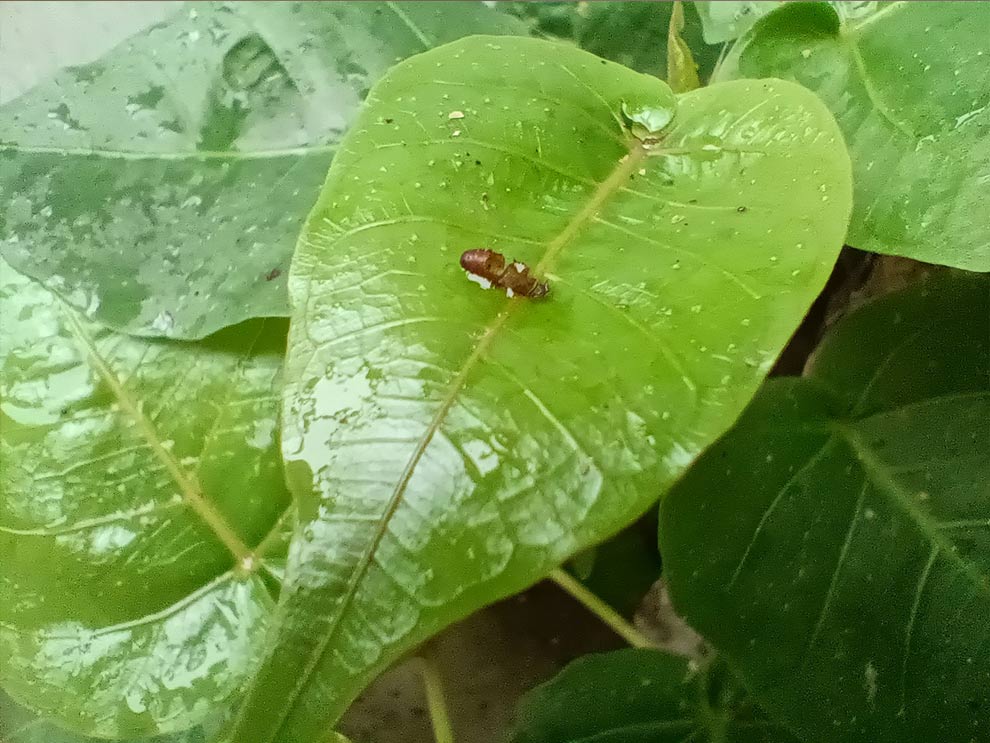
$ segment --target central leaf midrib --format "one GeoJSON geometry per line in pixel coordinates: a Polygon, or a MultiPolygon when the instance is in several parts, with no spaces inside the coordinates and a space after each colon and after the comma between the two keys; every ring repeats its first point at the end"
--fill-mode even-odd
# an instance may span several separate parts
{"type": "Polygon", "coordinates": [[[91,367],[111,391],[120,408],[132,419],[153,453],[162,463],[179,489],[183,499],[232,555],[237,563],[241,564],[250,555],[250,550],[211,503],[206,499],[197,483],[192,480],[165,446],[153,424],[144,414],[139,405],[131,396],[98,350],[93,339],[79,320],[75,311],[59,298],[58,302],[66,319],[69,330],[83,347],[91,367]]]}
{"type": "Polygon", "coordinates": [[[888,470],[888,466],[878,457],[858,432],[845,425],[839,424],[836,428],[836,437],[846,444],[862,468],[868,481],[874,485],[878,491],[887,495],[890,502],[902,511],[928,542],[939,549],[967,580],[972,583],[977,590],[990,598],[990,584],[985,576],[980,573],[976,566],[957,552],[954,544],[941,533],[938,521],[914,503],[911,496],[888,470]]]}
{"type": "MultiPolygon", "coordinates": [[[[503,326],[526,302],[520,299],[509,302],[507,309],[500,313],[486,329],[450,384],[448,391],[408,460],[388,501],[370,542],[355,567],[342,597],[334,613],[332,623],[320,639],[317,647],[284,704],[274,732],[276,736],[283,728],[291,710],[337,631],[387,531],[389,523],[401,504],[404,494],[420,460],[463,388],[470,373],[490,347],[503,326]]],[[[539,276],[545,274],[561,251],[570,243],[583,227],[620,188],[648,153],[642,146],[636,143],[623,156],[609,175],[597,187],[584,205],[549,244],[544,254],[534,268],[534,273],[539,276]]]]}

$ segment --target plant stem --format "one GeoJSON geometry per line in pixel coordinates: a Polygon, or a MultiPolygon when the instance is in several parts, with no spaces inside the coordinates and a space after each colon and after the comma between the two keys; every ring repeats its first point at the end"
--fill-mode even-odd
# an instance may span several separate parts
{"type": "Polygon", "coordinates": [[[423,680],[429,714],[436,743],[454,743],[454,736],[443,690],[442,680],[436,666],[426,657],[420,656],[416,658],[419,670],[423,680]]]}
{"type": "Polygon", "coordinates": [[[617,634],[627,641],[631,646],[639,648],[646,647],[651,647],[655,645],[615,610],[590,591],[581,583],[562,568],[556,568],[548,577],[589,610],[597,616],[617,634]]]}

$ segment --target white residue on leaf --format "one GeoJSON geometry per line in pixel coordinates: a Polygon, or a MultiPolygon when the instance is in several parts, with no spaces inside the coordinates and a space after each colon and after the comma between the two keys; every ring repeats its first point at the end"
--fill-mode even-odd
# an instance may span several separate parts
{"type": "Polygon", "coordinates": [[[265,418],[255,419],[252,433],[246,442],[251,447],[262,450],[268,448],[274,440],[275,422],[273,419],[265,418]]]}
{"type": "Polygon", "coordinates": [[[866,665],[864,671],[864,686],[867,693],[867,701],[871,706],[875,706],[875,699],[877,692],[877,671],[871,659],[866,665]]]}
{"type": "Polygon", "coordinates": [[[680,471],[690,465],[699,452],[695,448],[689,449],[680,444],[675,442],[663,459],[664,465],[669,469],[675,471],[680,471]]]}
{"type": "Polygon", "coordinates": [[[490,289],[492,285],[491,281],[483,277],[468,273],[467,276],[469,281],[476,283],[484,289],[490,289]]]}
{"type": "Polygon", "coordinates": [[[152,323],[152,329],[156,331],[166,333],[172,329],[175,323],[173,315],[168,310],[161,310],[152,323]]]}

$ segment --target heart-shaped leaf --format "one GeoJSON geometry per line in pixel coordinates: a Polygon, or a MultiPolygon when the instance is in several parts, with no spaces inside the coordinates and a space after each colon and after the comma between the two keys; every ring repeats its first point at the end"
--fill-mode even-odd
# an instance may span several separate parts
{"type": "Polygon", "coordinates": [[[720,69],[718,79],[769,77],[797,80],[818,93],[834,113],[849,144],[855,172],[855,209],[847,242],[861,249],[904,256],[973,270],[990,271],[990,220],[981,217],[990,213],[990,47],[986,41],[990,22],[990,4],[959,2],[897,2],[888,4],[820,3],[788,3],[756,24],[736,45],[720,69]]]}
{"type": "Polygon", "coordinates": [[[700,670],[685,659],[653,650],[628,649],[604,654],[585,656],[570,664],[554,679],[532,691],[522,700],[512,743],[726,743],[797,743],[796,739],[781,727],[768,720],[746,700],[744,693],[721,662],[713,659],[700,670]]]}
{"type": "Polygon", "coordinates": [[[986,643],[990,604],[990,277],[958,276],[917,286],[866,306],[840,323],[816,355],[809,378],[776,380],[760,393],[732,431],[698,461],[663,501],[660,544],[667,578],[677,609],[736,665],[760,704],[808,740],[853,743],[990,740],[990,646],[986,643]]]}
{"type": "Polygon", "coordinates": [[[3,378],[0,499],[0,682],[20,703],[82,734],[105,737],[138,737],[189,728],[217,708],[253,671],[272,601],[259,570],[265,567],[262,555],[276,539],[264,540],[288,502],[278,453],[276,387],[286,329],[283,320],[254,320],[194,344],[143,340],[116,334],[89,323],[48,291],[0,262],[0,360],[3,378]]]}
{"type": "Polygon", "coordinates": [[[348,135],[301,237],[289,282],[293,306],[284,401],[283,457],[300,512],[283,593],[283,631],[231,737],[240,743],[313,740],[335,720],[370,678],[416,643],[487,602],[523,589],[580,549],[607,537],[635,518],[741,410],[824,282],[844,234],[852,194],[848,159],[834,121],[816,97],[792,83],[738,82],[674,97],[665,84],[564,44],[518,38],[472,37],[399,64],[372,90],[367,108],[348,135]],[[458,261],[461,252],[482,245],[518,259],[550,283],[550,295],[539,301],[483,290],[466,279],[458,261]]]}
{"type": "Polygon", "coordinates": [[[41,280],[89,318],[138,335],[198,338],[247,318],[288,314],[285,276],[300,226],[324,177],[333,152],[372,82],[398,59],[470,33],[522,33],[525,26],[478,3],[348,3],[299,2],[293,3],[193,3],[89,65],[68,70],[0,109],[0,192],[7,194],[0,215],[0,251],[19,271],[41,280]]]}

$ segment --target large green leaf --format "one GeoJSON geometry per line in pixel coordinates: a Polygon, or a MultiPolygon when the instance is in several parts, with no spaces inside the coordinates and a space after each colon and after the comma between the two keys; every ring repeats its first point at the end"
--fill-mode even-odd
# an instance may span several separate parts
{"type": "Polygon", "coordinates": [[[819,94],[837,117],[850,148],[855,174],[855,209],[847,241],[858,248],[982,271],[990,271],[990,219],[990,158],[990,4],[965,2],[896,2],[844,20],[838,11],[848,14],[850,4],[838,3],[838,10],[822,3],[789,3],[760,21],[738,42],[720,70],[719,79],[770,77],[798,80],[819,94]]]}
{"type": "Polygon", "coordinates": [[[512,743],[732,743],[797,743],[796,739],[781,727],[769,721],[747,701],[743,692],[722,663],[715,660],[698,669],[685,659],[654,650],[628,649],[605,654],[584,656],[566,667],[557,677],[529,693],[521,703],[512,743]]]}
{"type": "Polygon", "coordinates": [[[699,90],[675,99],[665,84],[564,44],[520,38],[474,37],[400,63],[372,90],[367,107],[342,146],[300,241],[290,277],[291,325],[284,402],[283,457],[300,512],[283,594],[282,633],[232,736],[238,743],[314,740],[378,671],[436,630],[479,607],[531,584],[575,552],[610,535],[635,518],[743,408],[828,275],[845,231],[851,196],[849,163],[834,121],[816,97],[792,83],[740,82],[699,90]],[[541,302],[484,291],[466,279],[457,262],[463,250],[486,245],[526,262],[550,280],[550,295],[541,302]],[[630,134],[620,111],[643,122],[674,122],[643,142],[630,134]]]}
{"type": "Polygon", "coordinates": [[[89,318],[140,335],[198,338],[247,318],[288,314],[285,276],[300,226],[324,177],[333,152],[372,82],[398,59],[470,33],[523,32],[523,25],[478,3],[194,3],[128,41],[95,63],[68,70],[0,109],[0,191],[6,194],[0,216],[0,251],[21,272],[41,280],[89,318]]]}
{"type": "Polygon", "coordinates": [[[254,320],[194,344],[143,340],[117,334],[90,323],[48,291],[0,262],[0,362],[2,366],[0,517],[0,684],[19,702],[81,734],[110,737],[137,737],[184,729],[200,721],[244,682],[254,668],[272,602],[259,570],[265,567],[262,557],[276,537],[255,548],[273,528],[288,502],[278,451],[276,388],[286,334],[285,320],[254,320]]]}
{"type": "Polygon", "coordinates": [[[736,665],[763,706],[810,740],[849,743],[990,740],[990,425],[990,276],[962,276],[924,283],[865,307],[839,324],[815,356],[809,378],[776,380],[759,395],[733,430],[696,463],[663,501],[660,542],[675,607],[736,665]]]}

